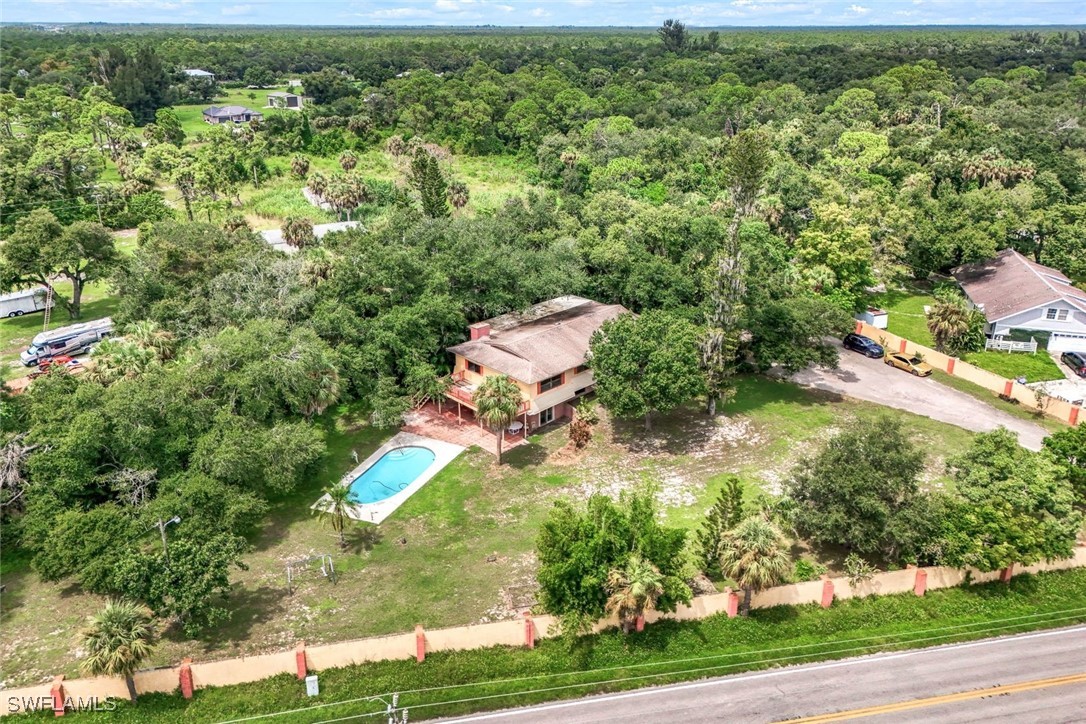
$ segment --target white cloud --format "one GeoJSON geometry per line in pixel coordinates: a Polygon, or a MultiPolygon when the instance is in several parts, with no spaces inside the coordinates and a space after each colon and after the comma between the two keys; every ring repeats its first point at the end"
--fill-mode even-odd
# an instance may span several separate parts
{"type": "Polygon", "coordinates": [[[540,18],[549,17],[550,13],[542,7],[537,7],[529,12],[531,17],[536,18],[540,18]]]}
{"type": "Polygon", "coordinates": [[[871,9],[858,5],[854,4],[849,6],[848,10],[854,14],[859,15],[866,14],[871,9]]]}
{"type": "Polygon", "coordinates": [[[235,5],[223,7],[220,13],[225,16],[238,16],[251,14],[254,9],[254,5],[244,4],[238,4],[240,5],[235,5]]]}
{"type": "Polygon", "coordinates": [[[492,6],[496,9],[505,12],[511,12],[516,9],[510,5],[499,4],[492,6]]]}
{"type": "Polygon", "coordinates": [[[461,10],[460,4],[455,0],[437,0],[434,4],[434,9],[440,12],[457,12],[461,10]]]}

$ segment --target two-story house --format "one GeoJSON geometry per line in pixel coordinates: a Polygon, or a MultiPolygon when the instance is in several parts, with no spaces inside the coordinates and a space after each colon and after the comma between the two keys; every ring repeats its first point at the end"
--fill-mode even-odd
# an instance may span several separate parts
{"type": "Polygon", "coordinates": [[[970,302],[985,315],[988,323],[985,333],[996,339],[1011,335],[1015,331],[1048,333],[1048,350],[1056,352],[1071,351],[1086,352],[1086,292],[1076,287],[1068,277],[1058,270],[1037,263],[1011,249],[1006,249],[991,259],[957,267],[951,272],[970,302]]]}
{"type": "Polygon", "coordinates": [[[607,321],[627,312],[621,305],[608,305],[575,296],[564,296],[537,304],[522,312],[510,313],[470,325],[470,340],[447,349],[456,359],[447,399],[474,411],[473,393],[487,375],[505,374],[521,388],[523,401],[518,416],[525,429],[530,431],[556,420],[571,417],[573,409],[572,402],[593,390],[594,380],[586,359],[592,335],[607,321]]]}

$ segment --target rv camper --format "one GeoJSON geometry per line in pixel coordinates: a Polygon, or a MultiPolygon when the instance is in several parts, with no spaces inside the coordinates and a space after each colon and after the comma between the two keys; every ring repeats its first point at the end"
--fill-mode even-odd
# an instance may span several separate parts
{"type": "Polygon", "coordinates": [[[45,310],[47,305],[51,307],[55,304],[52,299],[48,297],[47,289],[42,286],[28,289],[20,290],[0,295],[0,317],[17,317],[25,314],[45,310]]]}
{"type": "Polygon", "coordinates": [[[33,366],[59,355],[67,355],[72,356],[89,352],[94,345],[112,333],[113,327],[110,317],[97,320],[76,324],[41,333],[34,337],[30,346],[19,355],[25,366],[33,366]]]}

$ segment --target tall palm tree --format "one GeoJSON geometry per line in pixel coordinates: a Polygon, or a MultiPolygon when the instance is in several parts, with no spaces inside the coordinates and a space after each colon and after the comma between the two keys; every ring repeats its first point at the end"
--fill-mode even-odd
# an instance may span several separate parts
{"type": "Polygon", "coordinates": [[[644,614],[648,610],[654,610],[656,603],[663,592],[664,577],[656,567],[638,553],[631,553],[624,569],[612,569],[609,573],[607,588],[610,595],[606,605],[607,611],[618,615],[623,631],[627,633],[644,614]]]}
{"type": "Polygon", "coordinates": [[[338,159],[340,165],[343,170],[348,172],[355,168],[358,162],[357,156],[352,152],[348,150],[343,152],[338,159]]]}
{"type": "Polygon", "coordinates": [[[476,406],[478,418],[497,433],[497,452],[498,464],[502,464],[502,448],[504,429],[514,421],[523,399],[519,387],[507,375],[494,375],[486,377],[473,394],[473,401],[476,406]]]}
{"type": "Polygon", "coordinates": [[[322,172],[316,171],[309,176],[306,184],[308,189],[318,197],[322,199],[328,187],[328,179],[322,172]]]}
{"type": "Polygon", "coordinates": [[[744,616],[749,613],[753,593],[782,583],[787,580],[792,568],[791,560],[786,549],[787,544],[779,530],[763,517],[757,515],[747,518],[722,537],[719,558],[722,573],[737,582],[744,592],[744,596],[741,611],[744,616]]]}
{"type": "Polygon", "coordinates": [[[469,197],[469,190],[466,184],[460,181],[453,181],[448,184],[447,191],[448,199],[451,205],[459,211],[468,203],[469,197]]]}
{"type": "Polygon", "coordinates": [[[955,340],[969,332],[971,321],[971,311],[966,305],[963,299],[947,296],[938,299],[928,312],[927,321],[927,326],[933,338],[937,351],[944,352],[954,345],[955,340]]]}
{"type": "Polygon", "coordinates": [[[296,178],[303,179],[307,176],[310,166],[310,162],[308,158],[301,154],[297,154],[292,157],[290,162],[291,172],[296,178]]]}
{"type": "Polygon", "coordinates": [[[334,484],[324,489],[324,495],[314,507],[314,512],[321,522],[328,522],[338,537],[338,543],[341,550],[346,548],[345,530],[349,521],[352,520],[347,514],[348,509],[355,504],[350,495],[350,490],[348,486],[340,484],[334,484]]]}
{"type": "Polygon", "coordinates": [[[149,656],[154,644],[156,633],[151,612],[146,607],[130,602],[121,600],[115,601],[110,600],[98,614],[89,618],[87,627],[81,634],[81,647],[88,652],[80,666],[87,675],[124,676],[131,700],[135,701],[137,696],[133,679],[133,675],[142,662],[149,656]]]}

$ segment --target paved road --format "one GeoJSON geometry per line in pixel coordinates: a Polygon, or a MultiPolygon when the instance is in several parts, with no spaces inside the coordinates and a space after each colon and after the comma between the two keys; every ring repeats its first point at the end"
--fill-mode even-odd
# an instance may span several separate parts
{"type": "Polygon", "coordinates": [[[794,375],[792,379],[800,384],[908,411],[977,432],[985,432],[1003,426],[1017,433],[1021,444],[1030,450],[1039,450],[1046,431],[1037,424],[1001,411],[971,396],[943,385],[930,378],[919,378],[884,364],[881,360],[868,358],[854,352],[842,349],[839,369],[809,368],[794,375]]]}
{"type": "Polygon", "coordinates": [[[1009,721],[1039,724],[1086,721],[1086,627],[1077,627],[901,653],[884,654],[613,694],[448,720],[458,722],[493,722],[497,724],[584,724],[610,722],[730,722],[829,721],[862,720],[878,722],[978,722],[1009,721]]]}

